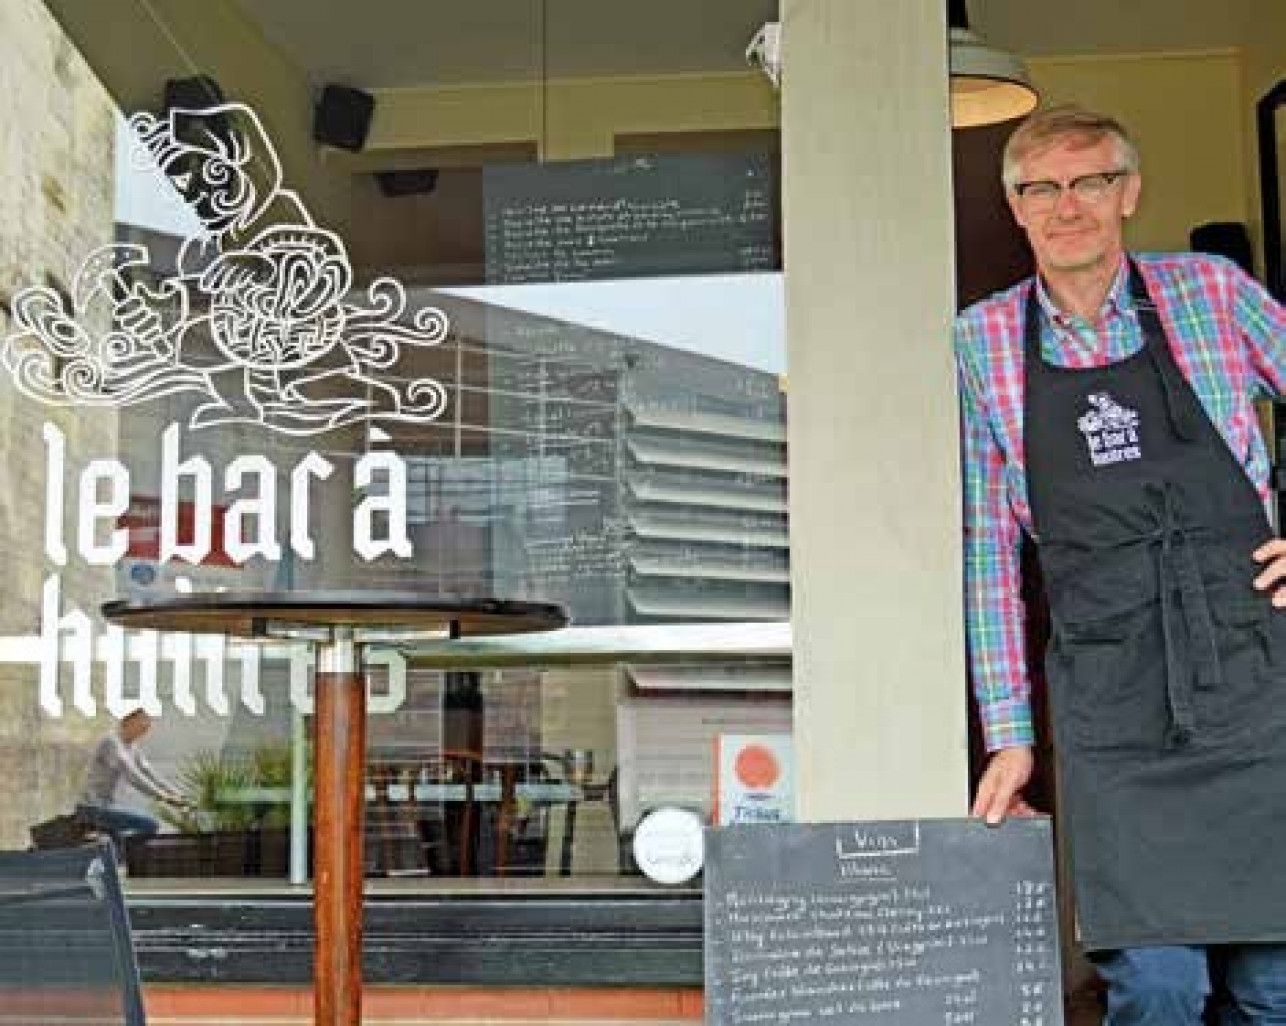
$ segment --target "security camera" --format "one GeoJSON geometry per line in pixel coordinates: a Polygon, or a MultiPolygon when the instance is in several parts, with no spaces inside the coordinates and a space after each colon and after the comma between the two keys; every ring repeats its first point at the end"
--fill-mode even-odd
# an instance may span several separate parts
{"type": "Polygon", "coordinates": [[[781,27],[779,22],[767,22],[760,27],[751,40],[745,52],[746,59],[749,64],[760,69],[769,79],[775,88],[780,88],[781,68],[780,31],[781,27]]]}

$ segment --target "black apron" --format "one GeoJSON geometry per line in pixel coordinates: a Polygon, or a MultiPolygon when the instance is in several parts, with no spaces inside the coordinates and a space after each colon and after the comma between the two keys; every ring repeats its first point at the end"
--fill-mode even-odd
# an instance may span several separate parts
{"type": "Polygon", "coordinates": [[[1134,355],[1102,368],[1068,369],[1046,364],[1041,353],[1041,311],[1033,289],[1027,300],[1025,334],[1025,443],[1029,493],[1053,628],[1046,659],[1060,774],[1060,816],[1069,844],[1082,941],[1088,951],[1134,946],[1286,941],[1286,618],[1251,583],[1258,570],[1250,554],[1273,534],[1262,501],[1176,364],[1140,273],[1131,261],[1129,286],[1145,344],[1134,355]]]}

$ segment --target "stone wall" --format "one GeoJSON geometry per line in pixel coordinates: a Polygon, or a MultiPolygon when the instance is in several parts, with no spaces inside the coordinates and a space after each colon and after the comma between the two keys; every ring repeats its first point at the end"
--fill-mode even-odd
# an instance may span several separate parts
{"type": "MultiPolygon", "coordinates": [[[[8,332],[10,303],[17,289],[36,283],[70,291],[76,266],[93,248],[112,242],[114,214],[113,152],[114,108],[110,97],[39,0],[4,0],[0,8],[0,244],[0,335],[8,332]]],[[[45,467],[42,423],[53,422],[67,439],[68,538],[74,538],[75,474],[93,457],[114,454],[117,416],[113,411],[66,410],[43,406],[18,394],[6,375],[0,379],[0,637],[32,637],[39,633],[42,583],[59,568],[64,610],[74,605],[91,611],[112,592],[111,570],[87,567],[72,551],[67,567],[55,568],[44,553],[45,467]]],[[[32,664],[0,662],[0,775],[6,794],[0,805],[0,849],[26,846],[28,824],[71,807],[90,741],[107,725],[107,718],[89,719],[69,708],[58,720],[41,712],[37,699],[37,668],[32,664]]]]}

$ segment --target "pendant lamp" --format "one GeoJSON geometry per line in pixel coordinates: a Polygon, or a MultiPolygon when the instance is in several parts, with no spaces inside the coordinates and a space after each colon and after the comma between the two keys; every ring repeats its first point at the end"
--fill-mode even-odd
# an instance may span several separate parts
{"type": "Polygon", "coordinates": [[[953,128],[973,127],[997,123],[1026,115],[1035,108],[1039,98],[1021,61],[1013,55],[990,47],[970,30],[965,0],[948,0],[950,90],[953,128]]]}

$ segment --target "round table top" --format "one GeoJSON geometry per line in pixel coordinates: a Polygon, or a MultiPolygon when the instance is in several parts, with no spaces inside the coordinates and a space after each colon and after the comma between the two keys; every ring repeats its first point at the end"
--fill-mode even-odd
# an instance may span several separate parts
{"type": "Polygon", "coordinates": [[[465,637],[547,631],[568,625],[566,610],[555,604],[485,598],[457,599],[410,591],[299,591],[245,591],[170,593],[153,597],[113,600],[101,606],[103,618],[122,627],[264,639],[326,637],[336,628],[352,628],[357,640],[408,640],[430,636],[465,637]]]}

